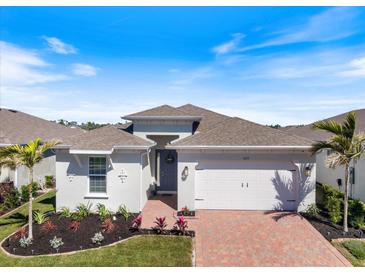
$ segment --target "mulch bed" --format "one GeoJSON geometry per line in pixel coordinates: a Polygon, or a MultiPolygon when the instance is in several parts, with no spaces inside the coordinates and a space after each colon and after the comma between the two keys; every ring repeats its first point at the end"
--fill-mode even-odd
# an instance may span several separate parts
{"type": "Polygon", "coordinates": [[[365,238],[365,232],[360,229],[356,229],[349,226],[348,230],[350,230],[346,233],[343,232],[343,228],[341,225],[333,224],[326,215],[327,214],[323,213],[316,218],[311,217],[304,213],[300,213],[304,217],[311,223],[313,227],[317,230],[329,241],[336,239],[343,238],[356,239],[361,238],[365,238]]]}
{"type": "MultiPolygon", "coordinates": [[[[155,235],[160,234],[151,229],[130,230],[130,228],[132,221],[138,214],[133,214],[127,221],[121,216],[117,215],[113,223],[115,227],[112,232],[102,232],[102,222],[99,219],[98,215],[92,214],[81,221],[79,229],[74,232],[69,228],[72,221],[70,218],[65,218],[61,217],[57,214],[54,214],[48,218],[56,227],[52,232],[46,232],[41,229],[42,225],[34,224],[33,227],[33,243],[29,246],[23,249],[19,244],[19,236],[14,235],[9,237],[3,242],[2,247],[11,254],[24,256],[62,253],[66,252],[77,251],[108,245],[137,235],[155,235]],[[58,251],[50,246],[50,240],[54,238],[55,235],[58,238],[62,238],[64,245],[59,247],[58,251]],[[91,239],[97,232],[101,232],[104,237],[102,244],[96,244],[92,243],[91,239]]],[[[179,231],[167,230],[162,234],[167,235],[180,235],[179,231]]],[[[185,235],[188,236],[194,237],[195,233],[192,231],[187,231],[185,235]]]]}

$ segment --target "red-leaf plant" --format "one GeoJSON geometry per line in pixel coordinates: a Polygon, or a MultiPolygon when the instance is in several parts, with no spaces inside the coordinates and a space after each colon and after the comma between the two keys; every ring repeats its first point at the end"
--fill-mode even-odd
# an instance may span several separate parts
{"type": "Polygon", "coordinates": [[[69,226],[69,229],[73,231],[74,232],[78,231],[80,227],[81,223],[80,221],[75,220],[71,222],[69,226]]]}
{"type": "Polygon", "coordinates": [[[156,220],[153,222],[157,225],[152,228],[157,232],[157,233],[162,234],[167,226],[166,217],[156,217],[156,220]]]}
{"type": "Polygon", "coordinates": [[[178,231],[183,235],[185,235],[186,230],[188,227],[187,221],[185,220],[184,216],[179,216],[176,221],[174,226],[173,229],[178,231]]]}
{"type": "Polygon", "coordinates": [[[184,216],[188,216],[190,211],[188,207],[186,206],[182,208],[181,211],[184,216]]]}
{"type": "Polygon", "coordinates": [[[115,227],[111,218],[107,218],[103,223],[101,227],[102,227],[102,231],[108,233],[112,233],[110,232],[114,231],[115,227]]]}
{"type": "Polygon", "coordinates": [[[139,230],[141,228],[142,222],[142,215],[139,215],[132,221],[131,228],[135,230],[139,230]]]}
{"type": "Polygon", "coordinates": [[[14,234],[13,239],[16,240],[17,240],[23,237],[26,237],[27,233],[27,229],[24,227],[21,228],[14,234]]]}
{"type": "Polygon", "coordinates": [[[41,230],[46,233],[48,233],[56,229],[57,226],[50,220],[47,221],[41,226],[41,230]]]}

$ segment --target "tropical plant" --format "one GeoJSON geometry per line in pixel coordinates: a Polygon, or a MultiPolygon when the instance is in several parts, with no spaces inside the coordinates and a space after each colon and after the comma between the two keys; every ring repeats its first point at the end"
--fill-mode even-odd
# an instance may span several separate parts
{"type": "Polygon", "coordinates": [[[25,227],[22,227],[14,234],[13,239],[16,240],[17,240],[23,237],[26,237],[27,231],[25,227]]]}
{"type": "Polygon", "coordinates": [[[327,207],[328,205],[328,213],[331,221],[336,224],[337,223],[338,223],[343,220],[341,209],[341,200],[338,199],[334,197],[330,197],[328,200],[327,207]]]}
{"type": "Polygon", "coordinates": [[[18,189],[12,189],[10,192],[5,195],[4,204],[5,208],[11,209],[20,206],[21,202],[20,201],[20,196],[18,191],[16,190],[18,189]]]}
{"type": "Polygon", "coordinates": [[[156,224],[153,228],[157,233],[162,234],[165,230],[165,229],[167,226],[166,217],[156,217],[156,220],[153,222],[156,224]]]}
{"type": "Polygon", "coordinates": [[[347,114],[347,115],[343,123],[339,123],[333,120],[326,120],[317,122],[313,124],[313,128],[329,132],[333,134],[327,141],[320,141],[313,143],[311,151],[314,154],[323,150],[330,150],[331,152],[327,159],[326,163],[328,167],[333,168],[343,166],[345,170],[344,199],[344,205],[343,228],[344,232],[348,232],[348,200],[350,173],[350,162],[356,163],[364,153],[365,149],[365,135],[363,134],[356,133],[356,115],[354,111],[347,114]]]}
{"type": "Polygon", "coordinates": [[[32,240],[24,236],[20,238],[19,243],[20,247],[25,248],[26,248],[30,245],[32,244],[32,240]]]}
{"type": "Polygon", "coordinates": [[[114,231],[115,227],[111,218],[107,218],[103,223],[101,227],[102,227],[102,231],[108,233],[112,233],[110,232],[114,231]]]}
{"type": "Polygon", "coordinates": [[[0,149],[0,165],[9,167],[14,168],[20,166],[24,166],[28,168],[29,196],[29,204],[28,223],[29,221],[28,230],[29,230],[28,235],[29,239],[33,239],[33,225],[32,214],[33,208],[32,203],[33,183],[33,171],[34,167],[37,163],[41,162],[44,156],[45,152],[51,149],[59,143],[59,141],[54,141],[46,142],[42,144],[42,140],[39,138],[29,141],[25,146],[17,145],[13,145],[0,149]]]}
{"type": "Polygon", "coordinates": [[[54,238],[49,241],[52,248],[57,249],[61,246],[64,245],[63,240],[62,242],[62,238],[57,238],[55,235],[54,238]]]}
{"type": "Polygon", "coordinates": [[[313,218],[318,217],[320,213],[320,210],[315,203],[309,205],[308,206],[305,212],[307,213],[307,215],[313,218]]]}
{"type": "Polygon", "coordinates": [[[139,230],[141,228],[142,222],[142,215],[138,215],[137,217],[133,219],[131,226],[131,228],[135,230],[139,230]]]}
{"type": "Polygon", "coordinates": [[[187,221],[185,220],[184,216],[179,216],[176,221],[174,226],[173,229],[178,231],[182,234],[185,235],[186,230],[188,227],[187,221]]]}
{"type": "Polygon", "coordinates": [[[107,209],[105,205],[100,203],[98,204],[97,205],[97,212],[99,216],[99,218],[102,222],[103,221],[111,216],[111,213],[109,209],[107,209]]]}
{"type": "Polygon", "coordinates": [[[352,227],[361,229],[364,228],[365,228],[365,204],[359,200],[355,200],[357,199],[353,200],[350,200],[349,203],[349,222],[352,227]]]}
{"type": "Polygon", "coordinates": [[[70,223],[69,228],[69,229],[73,231],[74,232],[78,231],[80,227],[81,223],[81,222],[77,220],[74,220],[70,223]]]}
{"type": "Polygon", "coordinates": [[[48,233],[56,229],[58,227],[50,220],[46,221],[41,227],[41,230],[46,233],[48,233]]]}
{"type": "Polygon", "coordinates": [[[82,204],[84,203],[79,204],[76,208],[76,213],[82,218],[84,218],[90,215],[91,211],[92,203],[88,202],[87,204],[82,204]]]}
{"type": "Polygon", "coordinates": [[[44,223],[45,222],[47,218],[45,214],[39,211],[33,211],[33,218],[36,223],[40,225],[44,223]]]}
{"type": "Polygon", "coordinates": [[[131,215],[131,214],[127,208],[126,205],[121,206],[123,205],[119,206],[117,213],[124,217],[125,220],[127,221],[131,215]]]}
{"type": "Polygon", "coordinates": [[[92,238],[91,237],[92,243],[97,244],[101,244],[104,239],[104,237],[101,232],[97,232],[97,234],[96,232],[92,238]]]}
{"type": "Polygon", "coordinates": [[[71,210],[67,207],[62,207],[59,212],[60,212],[60,217],[66,218],[70,218],[72,217],[72,213],[71,210]]]}

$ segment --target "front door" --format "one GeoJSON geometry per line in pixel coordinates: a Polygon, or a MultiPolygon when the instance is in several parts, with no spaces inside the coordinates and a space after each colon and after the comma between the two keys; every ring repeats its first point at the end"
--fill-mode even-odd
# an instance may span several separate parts
{"type": "Polygon", "coordinates": [[[174,150],[161,150],[159,151],[160,171],[160,186],[159,190],[161,191],[176,192],[177,190],[177,152],[174,150]]]}

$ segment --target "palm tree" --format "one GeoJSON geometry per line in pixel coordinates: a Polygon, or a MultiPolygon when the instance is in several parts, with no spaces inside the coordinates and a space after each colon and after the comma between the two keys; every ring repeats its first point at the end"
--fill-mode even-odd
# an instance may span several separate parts
{"type": "Polygon", "coordinates": [[[6,166],[13,169],[19,166],[27,166],[29,173],[28,178],[29,186],[29,215],[28,213],[29,229],[28,234],[29,240],[33,238],[32,224],[33,220],[32,215],[32,196],[33,170],[34,166],[42,160],[46,151],[52,148],[60,142],[58,141],[53,141],[42,143],[42,139],[38,138],[30,141],[25,146],[17,145],[13,145],[0,149],[0,166],[6,166]]]}
{"type": "Polygon", "coordinates": [[[339,166],[343,166],[345,170],[345,180],[344,203],[344,209],[343,228],[344,232],[348,232],[348,203],[350,164],[351,162],[356,163],[364,153],[365,149],[365,135],[355,133],[356,127],[356,114],[353,112],[349,112],[342,124],[332,120],[320,121],[313,124],[313,129],[324,130],[334,135],[326,141],[318,141],[313,144],[311,150],[313,154],[321,151],[325,149],[330,149],[331,153],[327,160],[326,165],[331,168],[335,168],[339,166]]]}

